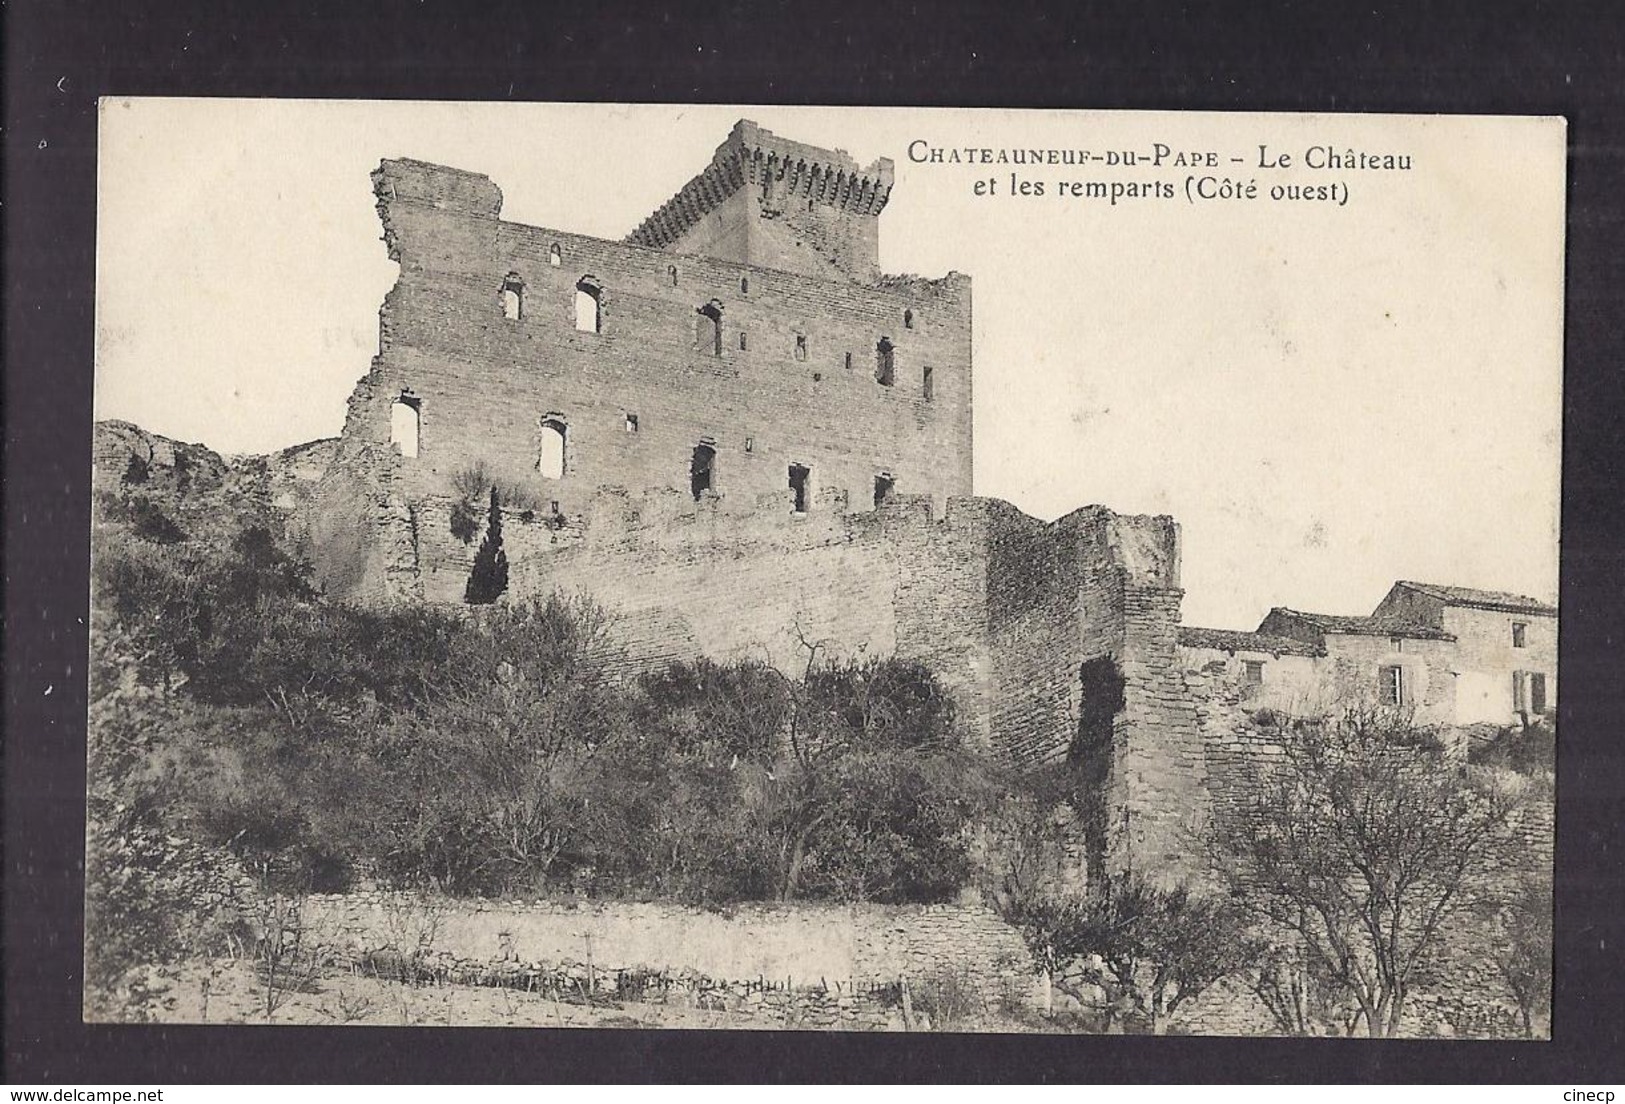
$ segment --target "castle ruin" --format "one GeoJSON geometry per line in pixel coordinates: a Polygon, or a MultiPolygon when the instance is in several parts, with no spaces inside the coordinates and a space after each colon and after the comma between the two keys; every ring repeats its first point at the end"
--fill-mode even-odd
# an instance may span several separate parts
{"type": "MultiPolygon", "coordinates": [[[[502,194],[488,177],[420,161],[387,159],[372,176],[385,243],[400,272],[381,309],[378,353],[350,399],[343,434],[303,525],[317,575],[330,594],[365,601],[461,602],[475,553],[483,487],[501,487],[512,599],[583,590],[616,613],[616,637],[628,664],[751,656],[791,668],[808,640],[841,655],[893,654],[926,662],[953,691],[970,733],[998,758],[1021,767],[1060,760],[1081,740],[1095,759],[1106,811],[1094,849],[1106,865],[1176,873],[1192,867],[1188,829],[1211,814],[1215,792],[1245,783],[1243,706],[1272,663],[1313,683],[1330,634],[1381,641],[1355,677],[1376,687],[1387,671],[1422,662],[1452,678],[1445,632],[1316,626],[1278,610],[1256,634],[1180,628],[1180,527],[1168,516],[1126,516],[1094,504],[1047,523],[972,490],[972,279],[955,271],[935,280],[879,272],[877,223],[893,189],[893,166],[793,142],[741,120],[701,172],[619,243],[501,220],[502,194]]],[[[1554,609],[1497,612],[1534,623],[1543,642],[1554,609]]]]}

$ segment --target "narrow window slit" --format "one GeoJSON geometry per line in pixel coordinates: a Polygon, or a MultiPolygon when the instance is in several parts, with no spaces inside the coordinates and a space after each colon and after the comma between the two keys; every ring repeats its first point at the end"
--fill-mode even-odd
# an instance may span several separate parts
{"type": "Polygon", "coordinates": [[[878,508],[891,499],[895,488],[895,478],[889,473],[882,472],[874,478],[874,506],[878,508]]]}
{"type": "Polygon", "coordinates": [[[710,444],[700,443],[694,448],[691,459],[691,492],[693,497],[697,502],[705,494],[714,490],[715,449],[710,444]]]}
{"type": "Polygon", "coordinates": [[[793,493],[793,501],[792,512],[796,514],[804,514],[808,511],[810,476],[810,468],[799,464],[790,464],[788,471],[788,484],[793,493]]]}

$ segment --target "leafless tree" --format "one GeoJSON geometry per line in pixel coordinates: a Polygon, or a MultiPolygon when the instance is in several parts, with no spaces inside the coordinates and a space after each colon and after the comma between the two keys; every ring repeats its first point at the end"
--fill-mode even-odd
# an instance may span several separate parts
{"type": "Polygon", "coordinates": [[[1281,753],[1275,765],[1264,770],[1253,799],[1243,815],[1228,818],[1215,828],[1215,855],[1236,894],[1305,959],[1300,978],[1315,979],[1351,1000],[1354,1011],[1345,1026],[1350,1035],[1363,1027],[1370,1036],[1392,1036],[1398,1031],[1416,969],[1436,946],[1442,926],[1456,913],[1482,904],[1497,866],[1508,857],[1516,799],[1449,758],[1435,739],[1397,712],[1356,708],[1327,719],[1288,722],[1278,733],[1281,753]]]}
{"type": "Polygon", "coordinates": [[[1497,944],[1492,955],[1498,971],[1518,1007],[1525,1037],[1534,1037],[1534,1018],[1550,1012],[1552,989],[1553,915],[1552,884],[1549,871],[1525,873],[1497,915],[1497,944]]]}

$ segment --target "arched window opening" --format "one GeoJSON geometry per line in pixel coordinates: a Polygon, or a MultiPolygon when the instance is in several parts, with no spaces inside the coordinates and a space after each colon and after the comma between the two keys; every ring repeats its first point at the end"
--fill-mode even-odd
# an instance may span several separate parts
{"type": "Polygon", "coordinates": [[[676,286],[678,283],[678,271],[677,266],[671,264],[668,268],[668,273],[672,286],[676,286]]]}
{"type": "Polygon", "coordinates": [[[702,442],[694,448],[691,459],[691,493],[697,502],[705,493],[714,491],[714,478],[716,453],[714,447],[702,442]]]}
{"type": "Polygon", "coordinates": [[[562,478],[565,470],[567,435],[567,426],[561,416],[549,415],[542,420],[537,465],[537,470],[544,478],[556,480],[562,478]]]}
{"type": "Polygon", "coordinates": [[[904,325],[905,329],[913,329],[914,316],[911,309],[905,309],[903,316],[904,325]]]}
{"type": "Polygon", "coordinates": [[[804,362],[807,358],[807,345],[805,336],[799,334],[795,336],[794,360],[804,362]]]}
{"type": "Polygon", "coordinates": [[[922,369],[922,390],[924,399],[928,401],[934,399],[934,375],[932,366],[924,366],[922,369]]]}
{"type": "Polygon", "coordinates": [[[559,245],[555,243],[550,246],[549,255],[549,264],[553,267],[559,267],[562,262],[562,253],[559,245]]]}
{"type": "Polygon", "coordinates": [[[590,277],[584,277],[576,284],[575,299],[575,327],[578,332],[601,333],[601,304],[602,288],[590,277]]]}
{"type": "Polygon", "coordinates": [[[714,299],[697,309],[699,316],[696,326],[696,346],[717,356],[722,356],[722,304],[714,299]]]}
{"type": "Polygon", "coordinates": [[[516,321],[523,317],[524,282],[516,273],[510,272],[505,278],[502,285],[502,299],[505,319],[516,321]]]}
{"type": "Polygon", "coordinates": [[[895,486],[895,479],[888,473],[882,472],[874,478],[874,506],[878,508],[892,497],[895,486]]]}
{"type": "Polygon", "coordinates": [[[404,458],[416,458],[419,453],[421,414],[421,400],[404,390],[391,407],[391,442],[404,458]]]}
{"type": "Polygon", "coordinates": [[[879,384],[886,387],[890,387],[894,384],[895,370],[894,347],[888,337],[882,337],[876,346],[877,358],[875,377],[879,384]]]}
{"type": "Polygon", "coordinates": [[[747,333],[742,330],[739,335],[739,348],[743,351],[748,349],[748,342],[747,333]]]}
{"type": "Polygon", "coordinates": [[[810,496],[810,468],[799,464],[790,464],[788,471],[788,484],[793,493],[792,512],[799,515],[807,513],[810,496]]]}
{"type": "Polygon", "coordinates": [[[749,283],[747,277],[741,277],[740,284],[740,288],[741,294],[749,294],[749,283]]]}

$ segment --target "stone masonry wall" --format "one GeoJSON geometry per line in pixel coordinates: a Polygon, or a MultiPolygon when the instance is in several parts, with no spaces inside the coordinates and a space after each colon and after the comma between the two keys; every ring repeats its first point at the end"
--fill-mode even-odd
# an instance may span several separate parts
{"type": "Polygon", "coordinates": [[[1121,808],[1112,864],[1117,870],[1131,867],[1157,881],[1171,883],[1201,872],[1205,866],[1201,851],[1201,835],[1210,816],[1212,799],[1199,714],[1182,675],[1177,639],[1181,591],[1172,587],[1132,586],[1125,589],[1124,640],[1125,709],[1113,738],[1120,743],[1114,761],[1113,799],[1121,808]]]}
{"type": "MultiPolygon", "coordinates": [[[[1151,787],[1117,802],[1139,808],[1169,782],[1159,757],[1180,754],[1162,730],[1180,713],[1156,667],[1168,661],[1177,631],[1178,591],[1160,584],[1177,577],[1177,537],[1166,518],[1126,518],[1094,506],[1045,524],[996,499],[952,498],[939,518],[926,497],[898,495],[877,510],[846,512],[839,492],[827,488],[805,516],[780,511],[777,491],[750,504],[668,490],[637,494],[605,487],[575,515],[506,508],[503,539],[510,566],[510,600],[561,592],[588,594],[610,611],[626,667],[636,669],[701,656],[762,659],[790,672],[805,662],[810,642],[839,658],[897,655],[929,664],[953,694],[969,733],[1008,761],[1028,765],[1064,757],[1077,722],[1079,663],[1106,654],[1126,664],[1133,689],[1118,746],[1144,745],[1133,768],[1151,787]]],[[[341,456],[318,496],[315,559],[328,584],[370,599],[409,598],[460,603],[480,537],[452,535],[453,497],[404,498],[405,462],[384,446],[341,456]]]]}
{"type": "Polygon", "coordinates": [[[1105,780],[1107,864],[1112,869],[1139,868],[1161,879],[1175,879],[1191,870],[1191,832],[1206,814],[1205,769],[1196,714],[1179,674],[1176,650],[1180,608],[1178,527],[1167,517],[1128,517],[1090,506],[1045,525],[1012,510],[990,514],[988,574],[988,631],[994,669],[993,729],[997,743],[1015,761],[1029,765],[1062,760],[1073,743],[1084,689],[1080,676],[1083,663],[1109,657],[1123,677],[1123,707],[1113,720],[1105,780]]]}
{"type": "Polygon", "coordinates": [[[527,972],[540,976],[592,977],[598,987],[650,975],[682,978],[717,1001],[747,1003],[769,982],[786,992],[814,990],[831,995],[828,1010],[819,1001],[813,1013],[850,1019],[875,1011],[856,999],[905,981],[916,989],[945,974],[964,980],[988,1002],[1032,1000],[1035,969],[1020,934],[983,906],[753,905],[716,913],[664,903],[589,902],[464,901],[379,892],[310,897],[301,918],[313,942],[332,948],[337,957],[358,963],[380,954],[416,956],[426,967],[456,978],[527,972]]]}
{"type": "Polygon", "coordinates": [[[1059,760],[1068,749],[1076,716],[1076,665],[1093,650],[1084,638],[1078,599],[1083,563],[1059,522],[1049,526],[1008,507],[992,512],[987,555],[987,632],[996,672],[992,719],[1002,744],[1015,761],[1034,764],[1059,760]]]}
{"type": "Polygon", "coordinates": [[[401,272],[382,309],[379,356],[351,399],[344,440],[388,444],[392,404],[407,390],[419,406],[419,454],[403,463],[401,477],[408,501],[450,492],[453,476],[477,462],[569,516],[585,508],[601,485],[688,490],[692,451],[703,440],[716,450],[714,492],[744,501],[787,492],[789,464],[810,467],[813,490],[844,490],[852,509],[868,508],[877,475],[889,475],[899,492],[931,495],[936,503],[971,490],[970,281],[963,276],[857,285],[499,221],[500,192],[484,177],[418,162],[388,161],[374,174],[387,244],[401,272]],[[564,475],[548,480],[536,468],[546,418],[566,425],[564,475]],[[580,332],[574,324],[577,282],[588,276],[600,291],[600,331],[580,332]],[[510,273],[523,282],[523,317],[505,318],[501,289],[510,273]],[[722,349],[717,354],[698,309],[715,299],[722,307],[722,349]],[[884,336],[894,345],[894,385],[876,382],[877,344],[884,336]]]}

